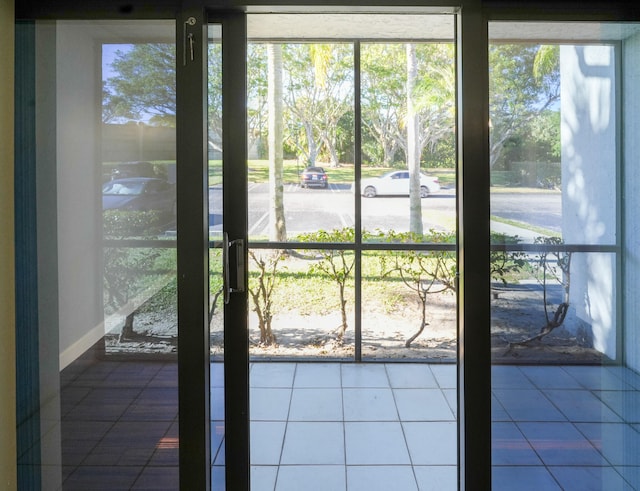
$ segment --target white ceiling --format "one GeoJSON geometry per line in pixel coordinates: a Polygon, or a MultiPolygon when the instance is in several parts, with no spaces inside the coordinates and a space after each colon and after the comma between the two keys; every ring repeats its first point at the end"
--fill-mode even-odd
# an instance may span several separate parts
{"type": "MultiPolygon", "coordinates": [[[[455,34],[455,16],[450,14],[428,14],[412,12],[392,13],[277,13],[250,13],[247,18],[248,37],[253,40],[355,40],[430,40],[453,41],[455,34]]],[[[614,41],[623,39],[640,31],[640,24],[622,24],[589,22],[491,22],[489,26],[489,38],[494,41],[519,41],[568,43],[614,41]]]]}
{"type": "Polygon", "coordinates": [[[305,14],[276,13],[272,14],[249,14],[247,18],[247,29],[248,37],[253,40],[285,40],[290,39],[307,40],[340,39],[383,40],[400,39],[441,40],[453,40],[455,16],[449,15],[395,14],[327,14],[323,13],[305,14]]]}

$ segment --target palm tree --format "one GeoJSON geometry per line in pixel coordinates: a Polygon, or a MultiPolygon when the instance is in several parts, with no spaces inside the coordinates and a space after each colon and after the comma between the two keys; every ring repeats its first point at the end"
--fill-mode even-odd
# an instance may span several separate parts
{"type": "Polygon", "coordinates": [[[423,234],[422,213],[420,191],[420,155],[419,116],[415,102],[415,91],[417,75],[417,63],[416,48],[414,44],[408,43],[406,47],[407,77],[406,86],[407,108],[406,120],[407,138],[407,166],[409,170],[410,182],[409,193],[410,215],[410,232],[419,235],[423,234]]]}
{"type": "Polygon", "coordinates": [[[268,68],[268,136],[269,158],[269,196],[270,204],[269,208],[270,222],[269,240],[283,242],[287,240],[283,195],[283,91],[282,74],[283,70],[282,49],[281,44],[267,44],[268,68]]]}

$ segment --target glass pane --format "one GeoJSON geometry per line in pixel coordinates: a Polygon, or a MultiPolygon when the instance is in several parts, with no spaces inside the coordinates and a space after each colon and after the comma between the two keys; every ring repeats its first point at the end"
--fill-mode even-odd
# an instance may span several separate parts
{"type": "MultiPolygon", "coordinates": [[[[363,358],[379,360],[399,360],[408,359],[455,363],[457,356],[457,326],[455,274],[456,270],[456,257],[454,249],[446,250],[390,250],[370,252],[363,255],[362,308],[362,326],[363,358]]],[[[450,246],[455,248],[454,237],[450,246]]]]}
{"type": "MultiPolygon", "coordinates": [[[[304,240],[305,234],[354,226],[354,202],[349,189],[354,177],[353,126],[354,97],[353,86],[353,46],[345,43],[282,43],[252,42],[248,46],[249,174],[249,236],[251,240],[290,241],[304,240]]],[[[315,235],[316,240],[325,241],[322,237],[315,235]]]]}
{"type": "Polygon", "coordinates": [[[362,196],[362,225],[365,241],[379,241],[378,233],[401,232],[426,233],[430,230],[456,231],[455,172],[456,158],[455,105],[455,47],[453,43],[385,43],[363,44],[361,49],[362,83],[361,93],[362,109],[362,163],[360,189],[362,196]]]}
{"type": "Polygon", "coordinates": [[[175,28],[174,22],[72,22],[36,23],[36,99],[35,140],[37,200],[38,262],[42,274],[38,280],[38,318],[39,358],[27,362],[37,368],[28,406],[34,409],[29,415],[20,414],[18,464],[23,475],[39,476],[41,489],[128,489],[137,486],[178,486],[178,417],[176,285],[175,28]]]}
{"type": "Polygon", "coordinates": [[[223,156],[222,135],[222,26],[218,24],[209,24],[208,29],[208,154],[209,245],[209,304],[211,371],[210,375],[211,449],[212,471],[211,477],[212,489],[225,489],[225,457],[224,366],[224,305],[223,282],[224,269],[223,264],[224,257],[223,250],[224,245],[223,234],[223,185],[222,162],[223,156]]]}
{"type": "MultiPolygon", "coordinates": [[[[435,290],[455,269],[455,110],[454,17],[445,15],[338,14],[253,14],[248,16],[249,198],[249,256],[251,387],[252,487],[300,487],[301,482],[317,481],[325,489],[428,489],[436,481],[439,490],[457,489],[457,471],[455,286],[436,296],[435,290]],[[399,265],[413,261],[449,269],[435,273],[433,295],[427,299],[428,320],[438,332],[436,345],[430,326],[406,348],[405,343],[421,328],[421,302],[395,269],[396,257],[399,265]],[[392,170],[408,186],[393,196],[363,197],[360,184],[392,170]],[[414,137],[413,168],[423,170],[432,195],[425,200],[416,189],[417,211],[410,208],[407,140],[414,137]],[[415,89],[406,97],[407,49],[418,67],[411,73],[415,89]],[[407,106],[414,105],[413,131],[407,131],[407,106]],[[370,359],[389,363],[351,363],[370,359]],[[437,320],[430,315],[434,304],[438,308],[437,320]],[[409,227],[412,217],[420,228],[409,227]]],[[[430,279],[427,274],[417,280],[421,294],[430,279]]]]}
{"type": "Polygon", "coordinates": [[[276,358],[321,358],[348,359],[354,356],[354,297],[353,270],[355,263],[353,250],[302,250],[288,251],[268,249],[249,249],[250,333],[250,352],[253,360],[276,358]]]}
{"type": "Polygon", "coordinates": [[[628,61],[636,54],[640,32],[635,25],[535,23],[490,23],[491,205],[492,254],[493,450],[493,480],[495,489],[517,488],[523,479],[534,480],[540,488],[637,489],[640,480],[636,465],[638,453],[637,413],[629,402],[638,398],[640,383],[637,346],[629,344],[634,322],[625,322],[626,291],[635,287],[630,274],[635,266],[620,253],[625,231],[621,216],[635,217],[633,210],[620,199],[622,174],[633,187],[635,176],[623,163],[633,161],[635,146],[627,139],[634,116],[627,120],[619,109],[634,100],[635,89],[629,89],[628,61]]]}

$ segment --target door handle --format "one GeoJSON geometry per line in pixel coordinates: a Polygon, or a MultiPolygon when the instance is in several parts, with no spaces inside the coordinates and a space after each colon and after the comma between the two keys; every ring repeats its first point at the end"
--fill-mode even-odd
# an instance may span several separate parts
{"type": "Polygon", "coordinates": [[[236,239],[229,242],[228,234],[225,232],[223,236],[223,277],[224,303],[228,305],[231,293],[241,292],[245,291],[244,281],[245,275],[244,244],[244,239],[236,239]],[[231,275],[230,256],[233,248],[235,249],[234,253],[235,264],[233,269],[235,270],[235,285],[231,286],[231,275]]]}

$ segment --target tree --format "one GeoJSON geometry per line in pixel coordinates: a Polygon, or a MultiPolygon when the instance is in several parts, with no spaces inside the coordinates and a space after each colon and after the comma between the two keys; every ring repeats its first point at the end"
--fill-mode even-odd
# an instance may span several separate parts
{"type": "MultiPolygon", "coordinates": [[[[456,292],[456,281],[457,273],[455,251],[437,249],[428,251],[412,250],[393,250],[388,253],[392,259],[390,268],[385,272],[385,276],[396,273],[405,285],[418,296],[421,307],[421,322],[417,331],[405,341],[405,347],[409,348],[415,339],[422,334],[427,325],[427,311],[429,295],[447,292],[456,292]]],[[[391,231],[385,236],[388,241],[399,243],[424,243],[455,244],[455,233],[442,233],[431,230],[428,234],[398,233],[391,231]]],[[[387,255],[381,255],[383,269],[387,269],[387,255]]]]}
{"type": "Polygon", "coordinates": [[[268,60],[268,101],[269,115],[268,119],[269,175],[269,190],[270,204],[269,208],[270,222],[269,240],[283,242],[287,240],[283,195],[283,98],[282,75],[283,68],[282,55],[282,46],[278,44],[268,44],[267,48],[268,60]]]}
{"type": "MultiPolygon", "coordinates": [[[[341,324],[337,330],[337,341],[342,344],[348,325],[346,306],[347,303],[345,291],[346,284],[349,279],[355,263],[353,252],[345,249],[325,249],[318,251],[317,261],[312,264],[309,271],[320,273],[325,275],[335,282],[338,287],[340,309],[341,315],[341,324]]],[[[328,231],[320,230],[319,231],[300,235],[299,240],[305,242],[336,243],[353,243],[355,239],[355,232],[354,228],[344,227],[346,228],[328,231]]]]}
{"type": "MultiPolygon", "coordinates": [[[[175,70],[176,58],[174,45],[161,43],[141,43],[132,45],[127,49],[117,50],[110,67],[115,74],[103,83],[103,121],[107,122],[131,120],[142,120],[152,125],[175,126],[176,102],[176,74],[175,70]]],[[[222,131],[222,43],[210,43],[208,47],[208,112],[209,144],[220,150],[222,131]]]]}
{"type": "Polygon", "coordinates": [[[249,43],[247,47],[247,108],[248,144],[250,149],[254,149],[258,159],[268,158],[268,145],[266,142],[268,138],[268,114],[267,107],[268,85],[268,75],[266,47],[267,45],[263,43],[249,43]]]}
{"type": "Polygon", "coordinates": [[[106,81],[106,88],[112,99],[118,101],[122,112],[138,119],[144,119],[153,124],[175,126],[175,103],[176,99],[175,86],[175,46],[171,44],[155,43],[132,44],[130,49],[116,51],[115,57],[111,65],[112,70],[117,74],[106,81]]]}
{"type": "Polygon", "coordinates": [[[420,192],[420,181],[421,171],[420,167],[419,118],[414,98],[416,97],[415,90],[417,79],[417,61],[415,45],[408,42],[406,46],[407,77],[406,78],[406,123],[407,145],[406,151],[407,161],[407,166],[409,170],[409,184],[410,232],[417,235],[422,235],[423,230],[422,217],[422,208],[420,192]]]}
{"type": "Polygon", "coordinates": [[[369,159],[385,167],[390,167],[395,161],[397,153],[400,147],[398,137],[401,132],[405,90],[404,78],[398,75],[402,72],[397,62],[404,57],[400,44],[364,44],[361,49],[361,88],[363,136],[363,147],[369,159]]]}
{"type": "Polygon", "coordinates": [[[274,313],[273,302],[273,294],[277,279],[277,270],[279,262],[282,257],[279,251],[268,253],[260,254],[250,249],[249,255],[258,269],[257,277],[249,282],[249,293],[254,305],[253,309],[256,313],[258,317],[260,336],[260,344],[268,346],[276,343],[276,337],[272,329],[272,321],[274,313]]]}
{"type": "MultiPolygon", "coordinates": [[[[394,43],[365,45],[362,49],[362,91],[363,135],[364,148],[368,158],[387,167],[402,158],[397,155],[403,151],[406,157],[410,151],[407,136],[407,46],[394,43]]],[[[436,153],[442,154],[443,141],[454,148],[455,122],[455,68],[453,45],[442,43],[413,43],[411,48],[415,50],[415,78],[412,96],[413,109],[417,115],[417,137],[420,160],[427,160],[436,153]]]]}
{"type": "Polygon", "coordinates": [[[302,155],[307,165],[314,165],[323,149],[332,166],[338,165],[337,139],[340,119],[354,106],[350,101],[353,90],[345,90],[345,84],[350,83],[353,63],[353,57],[350,45],[340,44],[287,44],[283,54],[287,74],[285,100],[288,113],[287,142],[302,155]]]}
{"type": "Polygon", "coordinates": [[[538,333],[521,341],[510,343],[505,354],[509,352],[516,346],[525,346],[542,339],[564,323],[569,307],[571,279],[571,268],[572,252],[564,250],[562,238],[541,236],[534,239],[534,244],[541,244],[548,247],[541,250],[536,259],[535,266],[537,278],[543,289],[543,302],[545,317],[545,323],[538,333]],[[551,303],[548,299],[548,293],[549,281],[559,283],[562,288],[562,299],[557,305],[551,316],[550,312],[551,303]]]}
{"type": "Polygon", "coordinates": [[[521,44],[491,44],[489,51],[490,91],[490,164],[492,169],[502,159],[507,143],[515,136],[524,132],[532,121],[553,107],[560,97],[559,50],[557,46],[545,46],[521,44]]]}

